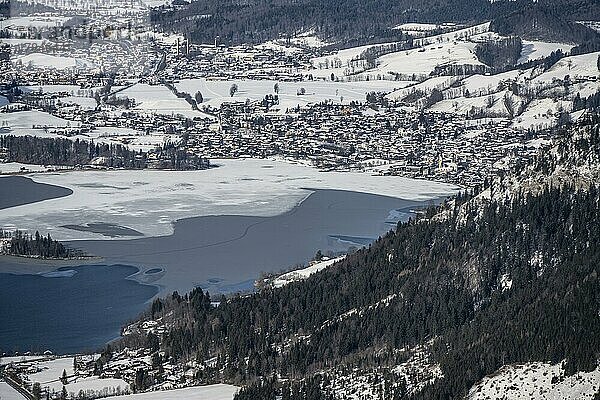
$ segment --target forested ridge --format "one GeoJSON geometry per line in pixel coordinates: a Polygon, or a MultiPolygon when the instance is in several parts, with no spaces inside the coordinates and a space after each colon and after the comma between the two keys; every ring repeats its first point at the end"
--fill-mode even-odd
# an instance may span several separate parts
{"type": "Polygon", "coordinates": [[[434,23],[455,22],[467,24],[493,20],[498,30],[507,35],[523,33],[527,36],[538,36],[557,41],[582,42],[595,36],[593,31],[569,21],[597,20],[600,10],[596,1],[588,0],[549,0],[534,2],[528,0],[506,1],[470,0],[463,1],[457,0],[434,1],[430,0],[369,0],[365,1],[313,0],[290,1],[286,0],[248,1],[241,2],[230,0],[222,1],[209,0],[201,2],[195,1],[173,9],[162,7],[153,10],[152,21],[167,31],[173,30],[183,33],[195,42],[213,43],[216,37],[220,43],[260,43],[274,38],[291,36],[311,30],[322,39],[342,45],[346,44],[354,46],[382,40],[397,41],[399,32],[390,28],[405,22],[427,22],[434,23]]]}
{"type": "MultiPolygon", "coordinates": [[[[182,363],[193,359],[204,366],[206,360],[213,359],[195,378],[201,383],[222,381],[250,385],[239,394],[237,399],[274,399],[277,394],[289,398],[316,399],[343,398],[332,390],[329,380],[336,370],[386,368],[388,372],[377,377],[386,388],[385,398],[449,399],[463,397],[474,383],[506,364],[533,361],[565,362],[567,374],[595,369],[600,355],[600,293],[597,289],[600,266],[600,194],[596,183],[575,176],[561,181],[538,179],[554,175],[559,168],[587,171],[586,162],[596,166],[600,151],[599,118],[592,117],[583,122],[584,126],[566,129],[555,153],[543,153],[530,164],[515,172],[514,179],[537,176],[537,190],[531,190],[525,185],[514,187],[508,177],[490,179],[482,189],[462,194],[439,208],[431,208],[419,218],[402,224],[376,242],[303,281],[249,295],[224,299],[215,307],[209,294],[197,289],[183,296],[175,293],[168,298],[156,300],[141,320],[159,320],[168,330],[160,337],[142,332],[124,337],[117,346],[151,346],[160,353],[160,362],[182,363]],[[417,391],[409,390],[405,380],[389,371],[410,357],[409,349],[421,345],[428,349],[432,363],[440,367],[441,375],[417,391]]],[[[160,374],[150,374],[140,390],[165,378],[160,374]]]]}

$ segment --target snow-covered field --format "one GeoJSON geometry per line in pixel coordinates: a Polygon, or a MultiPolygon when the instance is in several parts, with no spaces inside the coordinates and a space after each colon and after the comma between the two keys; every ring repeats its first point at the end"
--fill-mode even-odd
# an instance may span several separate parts
{"type": "Polygon", "coordinates": [[[49,28],[57,26],[61,26],[70,19],[70,17],[58,16],[24,16],[22,17],[12,17],[0,22],[0,28],[11,28],[15,27],[34,28],[49,28]]]}
{"type": "MultiPolygon", "coordinates": [[[[13,162],[9,163],[0,163],[0,174],[10,174],[32,172],[44,172],[57,169],[65,169],[68,167],[50,166],[46,166],[30,164],[26,164],[20,163],[13,162]]],[[[3,359],[0,359],[0,363],[1,363],[3,359]]]]}
{"type": "Polygon", "coordinates": [[[91,69],[97,68],[92,62],[80,58],[56,56],[40,53],[32,53],[27,55],[18,57],[15,59],[15,63],[19,63],[25,66],[30,66],[52,68],[62,70],[70,68],[91,69]]]}
{"type": "Polygon", "coordinates": [[[100,221],[129,227],[149,236],[159,236],[172,234],[172,221],[186,217],[212,215],[240,215],[273,216],[289,210],[311,193],[307,188],[350,190],[414,200],[426,200],[450,194],[458,190],[454,185],[390,176],[374,176],[364,173],[321,172],[309,166],[274,160],[249,160],[215,160],[220,167],[202,171],[158,171],[154,170],[132,171],[78,171],[50,174],[30,174],[35,181],[67,187],[75,191],[71,196],[0,210],[0,226],[33,230],[38,229],[49,232],[58,239],[107,238],[93,233],[75,231],[59,227],[66,224],[83,224],[100,221]]]}
{"type": "Polygon", "coordinates": [[[81,88],[77,85],[72,85],[60,84],[58,85],[47,85],[25,86],[20,86],[20,89],[26,92],[32,92],[53,93],[68,93],[74,95],[81,88]]]}
{"type": "MultiPolygon", "coordinates": [[[[115,144],[120,144],[137,151],[148,151],[163,144],[179,140],[177,136],[160,133],[144,133],[130,128],[114,127],[99,127],[85,134],[75,134],[75,129],[82,125],[78,122],[67,120],[42,111],[34,110],[30,111],[20,111],[8,113],[0,113],[0,127],[5,128],[7,134],[19,136],[29,135],[39,137],[54,138],[58,137],[67,138],[66,136],[60,136],[52,129],[57,128],[73,128],[73,132],[67,137],[72,140],[93,140],[98,143],[115,144]]],[[[68,96],[60,99],[65,104],[79,104],[85,109],[94,109],[96,104],[93,98],[73,96],[68,96]]],[[[9,172],[17,172],[4,164],[0,164],[0,171],[9,172]]],[[[205,114],[196,112],[196,116],[205,114]]],[[[192,112],[191,108],[183,111],[192,112]]]]}
{"type": "Polygon", "coordinates": [[[25,356],[17,356],[1,357],[0,360],[0,365],[7,365],[13,363],[17,363],[33,361],[46,358],[46,356],[34,355],[29,355],[25,356]]]}
{"type": "Polygon", "coordinates": [[[344,256],[336,258],[329,259],[319,262],[314,263],[307,267],[302,269],[291,271],[279,276],[273,280],[273,287],[281,287],[291,282],[305,279],[311,275],[324,269],[332,265],[336,262],[342,260],[344,256]]]}
{"type": "Polygon", "coordinates": [[[0,399],[3,400],[24,400],[24,397],[18,392],[5,382],[4,381],[0,381],[0,399]]]}
{"type": "Polygon", "coordinates": [[[239,388],[235,386],[223,384],[215,384],[212,385],[192,387],[181,389],[143,393],[123,396],[109,397],[106,400],[232,400],[239,388]]]}
{"type": "MultiPolygon", "coordinates": [[[[466,115],[473,108],[483,110],[493,116],[508,117],[508,112],[503,102],[504,96],[508,93],[509,97],[512,94],[505,91],[485,96],[473,97],[462,97],[454,99],[443,100],[433,105],[429,110],[440,112],[452,112],[458,114],[462,114],[466,115]]],[[[519,102],[517,95],[511,97],[516,99],[515,104],[519,102]]]]}
{"type": "Polygon", "coordinates": [[[598,71],[597,62],[600,52],[586,54],[567,57],[560,60],[547,71],[533,79],[534,83],[550,82],[555,79],[563,79],[568,75],[572,80],[580,77],[587,78],[598,79],[600,76],[600,72],[598,71]]]}
{"type": "Polygon", "coordinates": [[[118,97],[127,97],[136,100],[136,105],[135,109],[159,114],[170,115],[180,114],[190,118],[199,117],[206,118],[210,116],[196,110],[193,110],[190,105],[183,98],[179,98],[174,94],[164,85],[151,85],[139,83],[118,93],[118,97]]]}
{"type": "Polygon", "coordinates": [[[569,44],[535,41],[529,41],[525,40],[521,43],[523,45],[520,58],[518,59],[518,63],[524,63],[528,61],[533,60],[539,59],[545,57],[549,55],[556,50],[560,50],[567,54],[574,46],[569,44]]]}
{"type": "Polygon", "coordinates": [[[433,72],[436,66],[453,65],[483,65],[477,58],[474,53],[475,43],[463,41],[455,42],[443,42],[425,46],[421,48],[397,52],[385,55],[379,58],[380,65],[364,74],[371,76],[379,74],[384,75],[389,75],[395,73],[410,75],[428,75],[433,72]]]}
{"type": "Polygon", "coordinates": [[[80,122],[66,120],[42,111],[33,110],[31,111],[22,111],[7,113],[0,113],[0,126],[6,127],[10,128],[11,134],[20,135],[51,136],[49,133],[45,132],[44,127],[50,128],[65,127],[76,127],[80,125],[80,122]],[[35,125],[36,129],[33,128],[35,125]]]}
{"type": "Polygon", "coordinates": [[[214,107],[218,107],[224,102],[252,100],[261,100],[267,95],[275,95],[274,87],[277,82],[279,89],[279,105],[272,108],[284,112],[288,109],[308,104],[331,100],[337,103],[347,104],[351,101],[365,101],[367,92],[388,90],[394,87],[395,82],[383,81],[337,82],[310,81],[298,82],[279,82],[271,80],[238,80],[218,81],[202,79],[185,79],[176,84],[178,90],[194,96],[198,91],[202,93],[204,101],[198,106],[208,105],[214,107]],[[238,85],[238,92],[231,98],[229,91],[233,84],[238,85]],[[302,88],[306,89],[304,95],[298,95],[298,91],[302,88]]]}
{"type": "Polygon", "coordinates": [[[385,96],[391,100],[400,100],[412,93],[418,91],[420,91],[427,94],[434,89],[443,90],[447,88],[452,84],[460,79],[460,77],[452,76],[441,76],[430,78],[422,82],[393,91],[385,96]]]}
{"type": "Polygon", "coordinates": [[[555,124],[560,110],[563,110],[569,112],[572,106],[571,102],[559,100],[547,99],[541,99],[537,100],[533,100],[528,106],[524,112],[514,119],[512,126],[519,129],[527,129],[532,128],[536,129],[549,127],[555,124]]]}
{"type": "Polygon", "coordinates": [[[42,386],[46,386],[53,390],[58,391],[62,389],[62,383],[59,381],[64,369],[68,375],[73,375],[73,358],[70,357],[66,358],[61,358],[53,360],[36,363],[37,368],[41,371],[28,375],[30,382],[39,382],[42,386]]]}
{"type": "Polygon", "coordinates": [[[28,378],[31,383],[39,382],[42,387],[47,387],[50,391],[59,392],[63,389],[63,384],[60,379],[64,370],[68,377],[68,383],[64,385],[68,393],[72,393],[76,395],[81,391],[91,393],[112,394],[117,392],[121,393],[130,391],[129,384],[121,379],[110,378],[102,379],[94,376],[90,377],[72,377],[74,373],[73,367],[74,363],[73,357],[65,357],[48,361],[32,362],[32,368],[38,371],[28,375],[28,378]]]}
{"type": "Polygon", "coordinates": [[[600,387],[600,367],[590,372],[579,372],[571,376],[566,376],[561,364],[555,364],[537,362],[518,365],[511,365],[503,367],[491,376],[485,378],[469,390],[468,399],[473,400],[496,399],[500,398],[508,400],[521,399],[574,400],[593,399],[600,387]]]}
{"type": "Polygon", "coordinates": [[[489,92],[497,90],[499,84],[505,81],[517,79],[518,76],[522,74],[520,70],[514,70],[494,75],[484,75],[476,74],[462,80],[462,84],[466,90],[468,90],[471,96],[489,93],[489,92]]]}

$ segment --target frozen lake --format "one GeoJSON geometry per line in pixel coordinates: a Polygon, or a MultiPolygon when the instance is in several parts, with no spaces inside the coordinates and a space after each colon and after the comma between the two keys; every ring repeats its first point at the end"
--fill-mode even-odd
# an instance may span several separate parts
{"type": "Polygon", "coordinates": [[[160,285],[163,295],[176,290],[185,292],[197,286],[206,288],[212,292],[228,292],[252,288],[253,281],[262,271],[269,272],[290,268],[300,263],[307,263],[319,248],[324,254],[346,251],[350,246],[360,247],[393,228],[399,218],[407,218],[410,207],[421,206],[420,202],[362,193],[332,190],[317,190],[298,206],[285,213],[269,217],[229,215],[194,217],[175,222],[173,235],[126,240],[111,240],[77,241],[68,243],[90,253],[104,257],[106,262],[141,266],[143,272],[153,268],[153,274],[138,274],[135,279],[160,285]]]}
{"type": "MultiPolygon", "coordinates": [[[[276,271],[309,261],[318,248],[325,253],[344,251],[353,246],[359,247],[391,229],[399,218],[407,218],[410,208],[423,203],[369,194],[331,190],[317,190],[298,206],[284,214],[268,217],[226,215],[189,218],[174,223],[174,235],[125,240],[78,241],[70,243],[104,258],[101,264],[64,267],[59,270],[46,267],[38,273],[0,274],[0,351],[50,350],[61,353],[89,350],[100,346],[118,335],[121,326],[145,308],[148,300],[158,293],[164,295],[175,290],[185,292],[199,285],[213,293],[252,289],[254,280],[261,271],[276,271]]],[[[15,270],[20,265],[11,265],[10,258],[0,259],[0,270],[15,270]]]]}
{"type": "MultiPolygon", "coordinates": [[[[146,307],[150,298],[177,290],[182,293],[199,286],[213,294],[250,290],[260,273],[286,270],[309,261],[317,251],[336,253],[367,244],[394,227],[397,221],[408,218],[411,209],[425,205],[455,191],[450,185],[391,177],[375,177],[364,174],[321,173],[305,166],[266,160],[227,161],[214,170],[185,173],[169,171],[133,171],[79,172],[31,175],[36,182],[26,179],[26,185],[35,185],[37,197],[25,204],[0,210],[0,225],[50,232],[70,244],[102,258],[93,265],[82,265],[78,260],[65,263],[0,257],[0,351],[52,350],[56,352],[73,352],[97,348],[119,334],[120,327],[146,307]],[[47,193],[62,185],[73,194],[49,200],[47,193]]],[[[2,177],[0,184],[12,182],[2,177]]]]}

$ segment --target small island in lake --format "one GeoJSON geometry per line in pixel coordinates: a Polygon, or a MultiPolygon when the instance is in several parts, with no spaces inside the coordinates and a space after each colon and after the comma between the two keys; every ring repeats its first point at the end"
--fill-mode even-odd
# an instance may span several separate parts
{"type": "Polygon", "coordinates": [[[41,235],[38,231],[33,235],[19,230],[11,231],[0,230],[0,255],[4,255],[26,257],[48,259],[74,259],[87,258],[91,257],[81,250],[71,248],[52,238],[49,233],[45,236],[41,235]]]}

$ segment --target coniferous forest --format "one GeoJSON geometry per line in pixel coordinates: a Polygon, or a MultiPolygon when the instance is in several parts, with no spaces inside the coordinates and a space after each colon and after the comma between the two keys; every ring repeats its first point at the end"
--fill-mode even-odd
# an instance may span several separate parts
{"type": "Polygon", "coordinates": [[[445,22],[472,23],[492,20],[494,30],[505,35],[515,35],[552,41],[581,43],[598,39],[598,35],[592,30],[571,22],[576,21],[595,19],[600,11],[597,2],[590,0],[541,0],[533,3],[525,0],[510,1],[460,0],[435,1],[431,0],[370,0],[332,1],[314,0],[288,1],[276,0],[260,1],[252,0],[243,2],[209,0],[200,2],[182,3],[179,8],[159,7],[152,12],[152,21],[167,30],[176,30],[195,41],[205,43],[214,43],[215,39],[223,43],[260,43],[277,37],[310,31],[314,31],[318,36],[332,42],[347,43],[354,46],[377,40],[401,40],[396,31],[389,28],[405,22],[423,22],[440,23],[445,22]]]}
{"type": "Polygon", "coordinates": [[[0,239],[9,239],[5,248],[0,249],[0,253],[5,253],[10,255],[38,257],[43,258],[67,258],[84,256],[81,252],[67,247],[58,241],[53,239],[50,235],[44,236],[37,232],[33,235],[18,230],[13,232],[0,231],[0,239]]]}
{"type": "MultiPolygon", "coordinates": [[[[600,156],[600,130],[598,117],[590,118],[575,139],[571,128],[564,129],[556,153],[545,152],[510,176],[488,181],[484,187],[460,195],[439,208],[430,208],[418,218],[402,224],[370,245],[304,281],[291,283],[281,288],[266,288],[252,295],[215,299],[200,289],[156,300],[141,319],[161,319],[169,328],[164,335],[126,336],[117,346],[151,345],[171,362],[216,360],[195,378],[205,382],[229,382],[246,385],[236,398],[329,399],[325,371],[342,368],[392,367],[406,360],[402,349],[427,343],[433,359],[441,367],[441,377],[409,397],[417,399],[452,399],[464,396],[473,384],[507,364],[535,361],[564,362],[566,374],[595,370],[600,354],[600,296],[598,277],[600,270],[600,193],[596,183],[569,171],[570,180],[553,176],[564,167],[577,168],[581,160],[594,163],[600,156]],[[536,176],[546,183],[533,187],[510,185],[524,176],[536,176]],[[210,303],[220,300],[218,307],[210,303]]],[[[407,398],[406,386],[391,382],[385,398],[407,398]]],[[[163,377],[154,375],[152,384],[163,377]]]]}
{"type": "Polygon", "coordinates": [[[82,166],[93,164],[106,167],[134,169],[154,168],[184,170],[205,169],[210,167],[209,160],[197,155],[190,154],[174,144],[167,143],[149,152],[131,150],[125,146],[118,144],[95,143],[91,141],[77,139],[73,140],[60,138],[42,138],[31,136],[2,135],[0,139],[0,149],[4,148],[7,162],[17,162],[29,164],[47,165],[82,166]]]}

